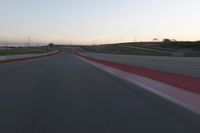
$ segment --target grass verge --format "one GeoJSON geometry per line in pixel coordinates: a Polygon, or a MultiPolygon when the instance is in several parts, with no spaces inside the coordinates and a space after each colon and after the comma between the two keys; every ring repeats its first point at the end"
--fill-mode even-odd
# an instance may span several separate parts
{"type": "Polygon", "coordinates": [[[53,49],[45,48],[29,48],[25,49],[16,49],[4,50],[0,50],[0,55],[15,55],[30,54],[40,54],[49,52],[53,51],[53,49]]]}

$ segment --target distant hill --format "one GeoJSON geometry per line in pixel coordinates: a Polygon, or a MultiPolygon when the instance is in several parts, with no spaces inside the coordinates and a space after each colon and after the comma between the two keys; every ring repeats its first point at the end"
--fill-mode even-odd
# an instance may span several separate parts
{"type": "Polygon", "coordinates": [[[122,54],[132,54],[157,55],[171,55],[172,52],[182,52],[195,54],[199,52],[200,52],[200,41],[193,42],[185,41],[172,41],[168,42],[128,42],[124,43],[108,44],[104,44],[88,46],[81,46],[81,48],[89,52],[107,53],[122,54]]]}

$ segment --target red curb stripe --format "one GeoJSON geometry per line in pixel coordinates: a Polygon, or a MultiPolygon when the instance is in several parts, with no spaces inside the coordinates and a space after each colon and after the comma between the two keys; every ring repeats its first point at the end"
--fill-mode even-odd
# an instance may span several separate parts
{"type": "Polygon", "coordinates": [[[29,60],[42,58],[52,56],[60,53],[64,51],[63,50],[59,50],[58,52],[46,55],[43,55],[34,57],[22,58],[16,59],[4,60],[0,61],[0,64],[10,63],[14,62],[23,61],[29,60]]]}
{"type": "Polygon", "coordinates": [[[140,75],[150,78],[166,83],[192,92],[199,93],[200,93],[200,78],[198,78],[182,75],[172,73],[164,72],[156,70],[154,70],[146,68],[139,67],[127,65],[125,64],[115,63],[117,62],[106,61],[98,59],[93,58],[88,56],[81,55],[80,53],[76,52],[74,53],[79,56],[89,60],[92,61],[108,66],[118,69],[123,71],[140,75]]]}

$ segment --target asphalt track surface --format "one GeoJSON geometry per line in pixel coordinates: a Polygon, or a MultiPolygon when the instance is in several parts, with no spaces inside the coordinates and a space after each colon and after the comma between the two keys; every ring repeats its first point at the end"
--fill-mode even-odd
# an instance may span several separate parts
{"type": "Polygon", "coordinates": [[[175,106],[169,104],[160,98],[154,97],[138,87],[125,82],[105,72],[104,72],[81,60],[74,55],[71,49],[65,49],[63,53],[49,57],[44,58],[5,64],[0,64],[0,132],[3,133],[199,133],[200,131],[198,124],[183,115],[180,115],[175,106]]]}

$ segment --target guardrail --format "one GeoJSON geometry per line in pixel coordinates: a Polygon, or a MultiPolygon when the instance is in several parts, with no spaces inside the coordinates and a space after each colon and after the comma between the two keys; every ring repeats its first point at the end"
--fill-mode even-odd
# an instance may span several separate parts
{"type": "Polygon", "coordinates": [[[12,55],[4,56],[0,56],[0,64],[4,63],[8,63],[12,62],[21,61],[27,60],[40,58],[49,56],[58,54],[62,52],[64,50],[57,50],[52,52],[40,54],[30,54],[26,55],[28,54],[24,55],[12,55]]]}

